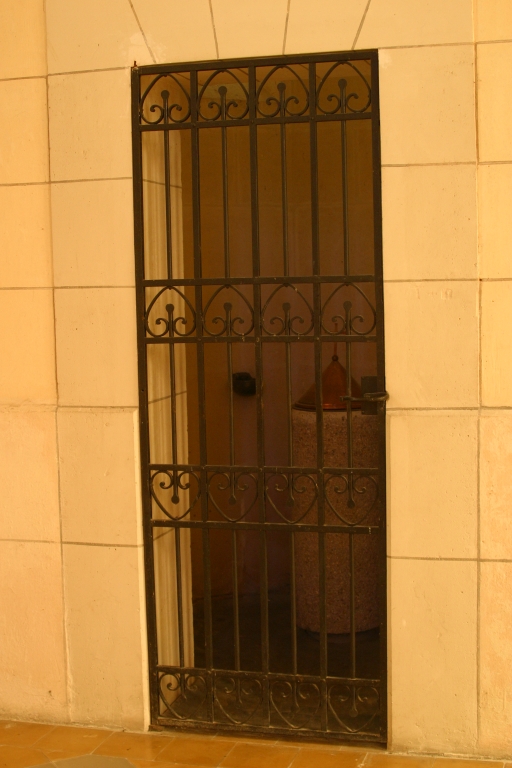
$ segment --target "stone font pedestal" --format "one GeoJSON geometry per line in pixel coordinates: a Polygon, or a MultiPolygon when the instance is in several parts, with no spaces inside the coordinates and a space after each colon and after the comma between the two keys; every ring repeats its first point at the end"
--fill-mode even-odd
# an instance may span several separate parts
{"type": "MultiPolygon", "coordinates": [[[[379,626],[378,593],[379,538],[368,534],[347,534],[327,533],[325,537],[326,609],[327,631],[330,635],[350,632],[350,601],[351,579],[349,538],[353,538],[355,608],[356,631],[368,630],[379,626]]],[[[329,525],[376,525],[379,518],[379,501],[377,497],[377,479],[361,475],[355,476],[352,493],[353,505],[350,501],[347,477],[326,474],[325,522],[329,525]]],[[[315,632],[320,632],[319,537],[316,533],[297,533],[295,537],[295,566],[298,627],[315,632]]],[[[378,428],[377,417],[364,415],[358,410],[352,413],[353,467],[366,468],[378,467],[378,428]]],[[[347,415],[345,411],[324,411],[324,466],[347,467],[347,415]]],[[[293,429],[294,464],[300,466],[316,466],[316,412],[292,409],[293,429]]],[[[306,490],[294,496],[303,523],[317,524],[318,508],[312,492],[308,492],[306,483],[302,483],[306,490]]]]}

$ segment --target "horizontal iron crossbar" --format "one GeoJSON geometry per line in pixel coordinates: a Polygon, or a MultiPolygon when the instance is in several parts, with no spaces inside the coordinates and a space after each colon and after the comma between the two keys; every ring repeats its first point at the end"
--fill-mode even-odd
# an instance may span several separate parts
{"type": "Polygon", "coordinates": [[[311,525],[291,522],[285,523],[268,523],[237,521],[220,521],[210,520],[204,521],[184,519],[180,520],[168,519],[153,519],[150,524],[155,528],[171,528],[225,530],[270,531],[285,531],[290,532],[291,527],[297,533],[327,533],[363,535],[378,535],[381,531],[380,526],[365,526],[329,525],[311,525]]]}
{"type": "Polygon", "coordinates": [[[378,337],[373,335],[357,336],[344,336],[333,334],[326,335],[296,336],[285,334],[277,336],[267,336],[263,335],[259,337],[249,334],[242,336],[217,336],[197,335],[185,337],[181,336],[165,337],[146,337],[144,340],[146,344],[196,344],[199,342],[208,344],[231,343],[241,343],[245,344],[252,343],[274,344],[279,343],[332,343],[336,341],[345,344],[377,343],[378,337]]]}
{"type": "MultiPolygon", "coordinates": [[[[193,675],[196,674],[206,674],[227,675],[240,678],[255,679],[282,680],[289,680],[293,679],[293,675],[270,671],[264,675],[259,672],[244,670],[236,671],[212,667],[211,669],[196,667],[184,668],[168,665],[158,665],[157,670],[162,673],[167,673],[174,674],[182,672],[193,675]]],[[[300,675],[301,682],[315,682],[319,683],[324,680],[329,683],[355,685],[369,685],[378,687],[381,684],[379,679],[356,677],[333,677],[328,675],[324,678],[317,676],[305,674],[300,675]]]]}
{"type": "MultiPolygon", "coordinates": [[[[240,127],[252,125],[258,126],[259,125],[302,124],[306,123],[347,122],[352,121],[371,120],[373,114],[369,113],[355,115],[351,114],[341,115],[319,115],[303,117],[271,118],[267,118],[220,120],[214,122],[202,121],[197,121],[198,130],[209,129],[215,129],[231,127],[240,127]]],[[[194,123],[176,123],[153,125],[145,125],[141,126],[141,132],[168,131],[181,131],[192,128],[194,123]]]]}
{"type": "Polygon", "coordinates": [[[338,476],[345,475],[378,475],[381,470],[377,467],[368,467],[364,468],[354,467],[333,467],[325,466],[315,467],[287,466],[264,466],[259,467],[254,465],[220,465],[176,464],[150,463],[148,466],[149,470],[200,472],[200,471],[220,473],[225,472],[243,473],[274,474],[313,474],[324,475],[326,474],[338,476]]]}
{"type": "Polygon", "coordinates": [[[227,285],[263,285],[326,284],[345,284],[368,282],[373,284],[376,280],[374,275],[361,274],[363,275],[348,275],[344,276],[330,275],[286,276],[267,276],[241,277],[205,278],[183,278],[142,280],[142,285],[146,287],[162,287],[208,285],[216,286],[227,285]]]}
{"type": "Polygon", "coordinates": [[[249,66],[266,66],[270,67],[282,65],[304,64],[337,61],[355,61],[375,59],[376,51],[370,49],[346,52],[335,51],[323,53],[305,54],[300,54],[285,56],[274,56],[246,58],[238,58],[195,61],[183,63],[171,64],[144,65],[137,68],[138,76],[172,73],[186,73],[209,70],[219,70],[245,68],[249,66]]]}

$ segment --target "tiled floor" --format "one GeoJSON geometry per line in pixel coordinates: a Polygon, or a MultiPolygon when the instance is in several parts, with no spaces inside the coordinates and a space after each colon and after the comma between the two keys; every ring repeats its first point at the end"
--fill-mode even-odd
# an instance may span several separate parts
{"type": "Polygon", "coordinates": [[[170,732],[142,734],[66,726],[0,721],[0,768],[27,768],[31,767],[58,768],[213,768],[217,766],[224,768],[455,768],[512,768],[512,763],[391,755],[380,750],[288,741],[274,741],[213,735],[181,735],[170,732]]]}

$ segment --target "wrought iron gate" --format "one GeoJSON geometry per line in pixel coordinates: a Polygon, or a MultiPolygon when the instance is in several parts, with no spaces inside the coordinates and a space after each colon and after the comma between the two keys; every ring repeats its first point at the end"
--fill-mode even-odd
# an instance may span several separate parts
{"type": "Polygon", "coordinates": [[[385,457],[384,366],[377,52],[365,51],[133,68],[132,88],[133,141],[142,482],[152,726],[301,734],[386,742],[385,457]]]}

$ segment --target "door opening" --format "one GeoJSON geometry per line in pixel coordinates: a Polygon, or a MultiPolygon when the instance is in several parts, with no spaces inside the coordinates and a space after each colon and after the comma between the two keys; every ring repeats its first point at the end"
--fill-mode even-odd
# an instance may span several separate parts
{"type": "Polygon", "coordinates": [[[156,726],[289,734],[386,742],[385,426],[381,221],[377,52],[365,51],[145,67],[133,69],[133,136],[142,480],[152,722],[156,726]]]}

